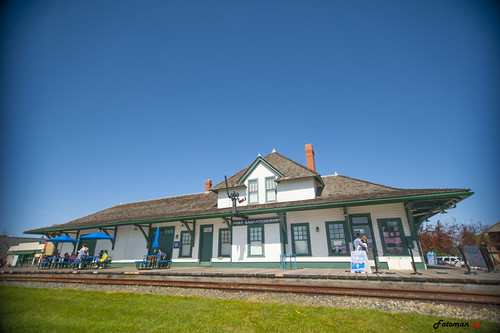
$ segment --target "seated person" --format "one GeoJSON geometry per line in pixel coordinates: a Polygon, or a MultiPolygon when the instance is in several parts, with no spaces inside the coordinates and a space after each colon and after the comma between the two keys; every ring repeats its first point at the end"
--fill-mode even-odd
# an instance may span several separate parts
{"type": "Polygon", "coordinates": [[[101,257],[98,261],[97,264],[98,268],[101,268],[104,262],[106,262],[109,258],[108,251],[106,250],[105,249],[101,257]]]}
{"type": "Polygon", "coordinates": [[[160,248],[158,252],[158,255],[162,256],[157,258],[159,259],[157,260],[167,260],[167,254],[163,252],[161,248],[160,248]]]}
{"type": "Polygon", "coordinates": [[[68,260],[70,263],[75,262],[76,258],[76,256],[74,252],[72,252],[72,253],[68,260]]]}

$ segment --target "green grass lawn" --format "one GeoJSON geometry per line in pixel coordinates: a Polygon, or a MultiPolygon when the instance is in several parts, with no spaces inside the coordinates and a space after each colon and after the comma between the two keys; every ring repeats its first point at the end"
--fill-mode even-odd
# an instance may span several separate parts
{"type": "MultiPolygon", "coordinates": [[[[356,332],[431,332],[435,323],[440,319],[451,322],[471,323],[471,321],[414,314],[396,314],[374,310],[364,310],[338,309],[327,307],[309,307],[290,304],[258,303],[236,300],[227,300],[126,293],[112,293],[54,289],[37,289],[14,287],[0,287],[0,332],[180,332],[356,332]]],[[[500,324],[480,322],[480,328],[472,328],[472,332],[500,332],[500,324]]],[[[439,327],[436,332],[457,331],[457,328],[445,328],[439,327]]]]}

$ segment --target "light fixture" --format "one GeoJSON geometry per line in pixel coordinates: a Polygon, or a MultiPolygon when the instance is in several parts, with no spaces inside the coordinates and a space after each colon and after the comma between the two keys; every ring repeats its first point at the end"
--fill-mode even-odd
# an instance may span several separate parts
{"type": "Polygon", "coordinates": [[[177,235],[179,234],[175,235],[175,239],[179,239],[179,235],[177,235]]]}
{"type": "Polygon", "coordinates": [[[319,232],[320,231],[318,226],[317,228],[316,226],[316,232],[319,232]]]}

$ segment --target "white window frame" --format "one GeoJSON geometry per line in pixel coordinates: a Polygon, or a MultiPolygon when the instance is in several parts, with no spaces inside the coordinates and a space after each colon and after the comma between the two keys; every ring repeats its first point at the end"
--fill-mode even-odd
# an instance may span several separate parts
{"type": "Polygon", "coordinates": [[[248,182],[248,203],[250,204],[254,204],[259,203],[259,184],[258,179],[250,179],[248,182]],[[256,194],[256,199],[254,200],[252,200],[253,198],[251,194],[255,194],[254,193],[256,194]],[[253,188],[252,188],[255,183],[255,191],[252,191],[253,188]]]}
{"type": "Polygon", "coordinates": [[[275,181],[274,182],[275,178],[274,176],[270,177],[266,177],[265,180],[266,201],[267,202],[272,202],[277,201],[277,185],[275,181]],[[274,199],[269,199],[269,194],[270,192],[274,193],[274,199]],[[272,186],[267,186],[270,185],[272,186]]]}

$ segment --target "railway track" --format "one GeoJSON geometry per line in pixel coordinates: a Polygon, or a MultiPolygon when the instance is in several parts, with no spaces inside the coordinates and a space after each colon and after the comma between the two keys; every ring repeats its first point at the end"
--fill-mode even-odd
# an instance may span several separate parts
{"type": "Polygon", "coordinates": [[[303,284],[276,284],[265,282],[261,283],[243,282],[233,282],[184,280],[164,280],[154,279],[99,277],[65,276],[49,276],[2,274],[0,280],[22,282],[42,282],[99,285],[150,286],[165,287],[210,289],[228,292],[289,293],[308,295],[335,296],[370,297],[385,299],[393,299],[467,305],[500,307],[500,294],[492,295],[477,293],[454,291],[449,291],[402,289],[368,288],[303,284]]]}

